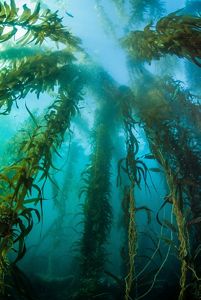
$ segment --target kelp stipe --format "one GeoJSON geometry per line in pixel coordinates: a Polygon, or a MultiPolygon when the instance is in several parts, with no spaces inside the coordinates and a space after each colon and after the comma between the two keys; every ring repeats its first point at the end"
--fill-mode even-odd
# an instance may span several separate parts
{"type": "Polygon", "coordinates": [[[118,162],[118,172],[117,183],[121,185],[121,180],[122,172],[124,172],[124,176],[128,177],[129,184],[124,191],[124,198],[126,202],[126,210],[125,212],[128,219],[126,223],[128,238],[127,240],[128,244],[126,248],[128,252],[128,258],[124,262],[128,265],[127,269],[127,273],[125,279],[125,300],[129,299],[134,296],[135,276],[135,257],[137,253],[137,232],[135,216],[136,212],[139,208],[136,207],[136,202],[134,194],[136,187],[140,187],[143,179],[146,185],[147,175],[147,168],[144,162],[141,161],[137,156],[139,149],[139,143],[137,139],[134,134],[134,131],[137,123],[133,118],[133,109],[132,104],[134,100],[131,91],[127,87],[121,86],[119,89],[119,95],[121,95],[119,98],[119,105],[121,113],[123,126],[125,135],[126,153],[126,157],[122,159],[118,162]]]}
{"type": "MultiPolygon", "coordinates": [[[[181,85],[171,80],[159,80],[161,86],[155,90],[150,90],[144,95],[139,98],[139,102],[136,102],[140,114],[145,124],[144,128],[147,135],[150,146],[155,156],[163,167],[170,191],[170,196],[168,197],[173,205],[173,210],[176,218],[178,229],[178,237],[180,244],[179,256],[181,261],[181,281],[180,279],[181,290],[179,298],[183,299],[187,284],[186,280],[189,269],[185,258],[192,255],[189,245],[188,234],[186,227],[187,221],[185,221],[184,204],[184,198],[187,197],[192,209],[192,213],[195,212],[195,205],[196,194],[199,194],[199,187],[196,192],[195,186],[199,180],[199,171],[200,166],[198,153],[200,148],[194,149],[190,147],[190,138],[194,139],[194,134],[189,134],[187,140],[185,133],[186,129],[183,122],[178,120],[183,118],[185,114],[191,121],[191,112],[195,110],[199,116],[199,104],[196,110],[197,104],[193,104],[189,97],[191,97],[189,93],[183,91],[181,85]],[[182,107],[183,111],[183,115],[181,116],[178,109],[175,109],[175,106],[182,107]],[[192,195],[190,192],[193,185],[195,193],[192,201],[192,195]],[[182,152],[179,150],[178,145],[183,145],[182,152]],[[191,158],[191,166],[187,161],[191,158]],[[196,161],[195,165],[192,169],[192,163],[196,161]],[[175,149],[170,149],[173,144],[175,149]],[[175,127],[176,131],[170,130],[175,127]],[[168,96],[166,93],[167,89],[169,92],[168,96]],[[178,137],[177,132],[181,132],[178,137]],[[183,108],[188,107],[187,111],[183,108]],[[182,162],[186,161],[185,166],[182,162]],[[164,85],[167,87],[163,90],[164,85]],[[141,102],[142,98],[145,101],[141,102]],[[151,106],[149,110],[149,103],[151,106]],[[168,142],[171,140],[171,144],[168,142]]],[[[197,133],[197,125],[199,128],[199,123],[195,117],[194,129],[197,133]]],[[[199,210],[196,209],[196,214],[199,214],[199,210]]]]}
{"type": "Polygon", "coordinates": [[[86,299],[86,297],[91,297],[101,292],[102,287],[101,278],[104,271],[104,267],[106,258],[106,255],[104,247],[107,240],[110,228],[112,215],[110,203],[110,172],[112,143],[111,140],[111,130],[110,126],[107,122],[107,118],[104,118],[105,108],[107,111],[107,107],[103,106],[99,113],[99,117],[93,131],[94,146],[90,164],[87,167],[82,176],[85,183],[80,194],[85,196],[85,201],[83,206],[84,224],[83,232],[80,243],[80,264],[81,276],[80,281],[81,285],[77,295],[73,296],[77,299],[86,299]]]}

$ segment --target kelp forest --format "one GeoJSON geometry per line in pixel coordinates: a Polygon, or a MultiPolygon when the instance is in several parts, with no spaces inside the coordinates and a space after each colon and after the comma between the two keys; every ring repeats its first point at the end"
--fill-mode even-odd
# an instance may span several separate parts
{"type": "Polygon", "coordinates": [[[123,0],[61,0],[55,1],[8,0],[0,2],[0,133],[1,137],[0,160],[0,300],[157,300],[201,300],[201,85],[201,1],[123,0]]]}

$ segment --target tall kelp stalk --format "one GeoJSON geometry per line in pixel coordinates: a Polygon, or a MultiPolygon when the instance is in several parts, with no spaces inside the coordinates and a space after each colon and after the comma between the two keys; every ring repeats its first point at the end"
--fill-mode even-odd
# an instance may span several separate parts
{"type": "Polygon", "coordinates": [[[177,182],[178,179],[176,177],[172,172],[168,164],[164,159],[163,154],[161,154],[160,149],[156,149],[158,150],[153,152],[165,171],[165,174],[167,181],[169,191],[169,195],[167,196],[168,200],[173,206],[173,212],[175,216],[178,229],[179,251],[179,257],[181,265],[181,269],[180,286],[181,287],[179,295],[178,300],[182,300],[186,298],[187,277],[188,265],[186,257],[189,255],[189,238],[186,226],[186,221],[184,208],[183,197],[181,187],[177,182]]]}
{"type": "Polygon", "coordinates": [[[152,24],[147,25],[144,29],[144,31],[132,31],[123,41],[123,45],[127,50],[131,58],[136,61],[145,61],[149,63],[154,59],[159,59],[167,54],[173,55],[190,60],[199,66],[201,66],[200,60],[201,58],[201,52],[200,48],[201,38],[201,18],[192,16],[177,16],[176,13],[172,13],[167,16],[160,19],[155,26],[155,30],[151,29],[152,24]]]}
{"type": "MultiPolygon", "coordinates": [[[[82,82],[79,77],[75,81],[76,67],[69,64],[69,75],[65,86],[60,87],[58,99],[49,107],[42,123],[38,124],[28,140],[24,140],[21,149],[23,156],[20,160],[7,167],[2,168],[0,176],[1,186],[1,245],[0,250],[1,274],[1,294],[5,293],[7,278],[12,272],[12,265],[22,258],[26,251],[24,240],[31,230],[33,226],[33,213],[35,212],[40,220],[40,215],[39,211],[29,206],[40,202],[42,207],[43,192],[43,188],[46,181],[49,177],[49,170],[52,165],[52,153],[57,151],[63,141],[66,130],[70,128],[70,123],[71,119],[76,113],[78,109],[77,105],[81,97],[82,82]],[[8,263],[8,254],[14,250],[17,254],[13,262],[8,263]],[[38,175],[41,182],[42,180],[42,188],[36,181],[38,175]],[[38,195],[34,198],[31,198],[34,191],[38,195]]],[[[35,122],[34,116],[33,121],[35,122]]]]}
{"type": "Polygon", "coordinates": [[[101,67],[96,65],[91,61],[87,61],[83,70],[88,89],[96,96],[98,108],[96,114],[96,119],[93,132],[92,139],[94,145],[90,163],[86,171],[83,172],[83,178],[86,184],[81,192],[85,194],[84,213],[84,230],[80,245],[81,259],[80,269],[81,273],[81,282],[80,289],[75,297],[83,299],[88,299],[101,293],[100,297],[106,298],[106,287],[102,280],[104,277],[105,264],[107,257],[104,247],[109,235],[109,231],[111,223],[110,185],[110,173],[113,144],[117,130],[121,124],[122,116],[122,106],[118,99],[124,95],[124,91],[120,91],[117,83],[101,67]]]}
{"type": "Polygon", "coordinates": [[[88,299],[93,297],[100,293],[100,291],[104,289],[103,283],[100,281],[103,275],[106,258],[105,244],[108,238],[111,222],[112,214],[110,200],[111,185],[110,181],[111,173],[112,143],[112,135],[114,132],[114,123],[115,117],[111,109],[111,104],[103,100],[103,103],[100,103],[100,107],[96,114],[96,119],[92,135],[93,150],[92,151],[91,161],[87,168],[82,174],[85,185],[80,193],[85,195],[85,200],[83,208],[84,218],[84,224],[83,233],[80,244],[80,270],[81,282],[80,289],[76,297],[80,299],[88,299]]]}
{"type": "Polygon", "coordinates": [[[122,166],[122,160],[119,164],[119,168],[125,168],[125,172],[126,172],[128,176],[130,181],[130,185],[128,189],[128,195],[127,193],[128,201],[128,255],[129,259],[128,264],[128,273],[125,279],[126,286],[125,293],[125,300],[130,299],[131,290],[133,285],[133,281],[135,269],[134,270],[137,242],[137,233],[135,221],[135,210],[136,202],[134,196],[134,190],[136,183],[136,165],[135,156],[138,150],[138,143],[132,131],[133,127],[133,123],[131,123],[132,119],[124,120],[125,131],[126,137],[126,141],[127,155],[125,161],[125,167],[122,166]]]}
{"type": "Polygon", "coordinates": [[[136,204],[136,200],[134,194],[136,186],[140,188],[140,186],[143,179],[146,185],[147,175],[147,168],[144,162],[137,157],[139,149],[139,143],[134,133],[136,126],[137,122],[133,118],[133,106],[134,98],[132,92],[126,87],[123,86],[119,88],[120,95],[125,95],[122,97],[118,97],[121,110],[126,141],[126,157],[122,159],[118,162],[118,174],[117,183],[121,185],[121,172],[124,172],[128,178],[129,182],[129,186],[125,187],[124,193],[124,197],[126,206],[125,215],[127,228],[128,232],[128,243],[127,247],[128,253],[128,273],[125,278],[125,300],[131,299],[134,295],[134,287],[135,283],[134,279],[135,273],[135,257],[137,253],[137,238],[136,219],[135,215],[137,210],[136,204]]]}
{"type": "Polygon", "coordinates": [[[136,253],[137,243],[137,238],[135,222],[135,213],[137,209],[135,206],[134,189],[136,186],[140,187],[141,180],[146,180],[147,169],[144,163],[136,157],[138,150],[138,142],[134,135],[133,131],[135,127],[135,122],[132,117],[132,111],[134,100],[131,90],[125,86],[119,86],[100,66],[96,66],[91,62],[85,65],[86,75],[88,87],[100,97],[101,95],[105,98],[113,99],[112,105],[117,111],[116,120],[118,121],[120,128],[124,128],[126,139],[126,144],[127,156],[119,161],[118,166],[118,184],[121,185],[121,178],[123,174],[119,174],[123,171],[125,174],[129,183],[128,192],[128,208],[126,217],[128,222],[127,232],[128,238],[128,245],[125,247],[129,250],[126,254],[126,260],[128,264],[126,268],[128,272],[125,279],[124,277],[126,288],[126,293],[125,297],[129,299],[133,285],[134,271],[134,260],[136,253]],[[94,81],[94,77],[91,79],[91,74],[96,74],[96,81],[94,81]]]}
{"type": "Polygon", "coordinates": [[[198,134],[200,126],[200,106],[189,92],[182,88],[181,84],[169,78],[161,79],[156,80],[147,75],[145,84],[143,80],[143,95],[140,91],[141,86],[139,82],[135,107],[138,107],[138,112],[144,124],[144,128],[151,148],[155,156],[163,167],[166,176],[170,194],[167,197],[165,203],[172,203],[178,227],[178,238],[180,243],[179,258],[181,261],[181,282],[180,280],[181,290],[179,299],[183,299],[185,291],[187,287],[186,282],[187,269],[191,269],[192,273],[192,282],[197,280],[200,273],[200,266],[198,262],[200,259],[198,251],[200,244],[200,218],[201,214],[200,205],[200,176],[201,172],[200,153],[200,139],[198,134]],[[191,229],[190,233],[195,237],[191,239],[192,249],[189,248],[188,234],[187,230],[194,225],[195,231],[191,229]],[[191,213],[187,215],[187,202],[191,207],[191,213]]]}

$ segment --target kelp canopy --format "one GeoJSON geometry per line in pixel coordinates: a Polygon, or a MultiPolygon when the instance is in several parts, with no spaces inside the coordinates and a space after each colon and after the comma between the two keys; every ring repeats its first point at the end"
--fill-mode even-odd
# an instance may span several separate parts
{"type": "Polygon", "coordinates": [[[191,76],[195,90],[199,92],[199,70],[195,79],[191,75],[191,64],[201,65],[201,19],[199,14],[192,14],[193,7],[199,10],[200,2],[196,1],[186,5],[184,10],[179,2],[177,12],[170,10],[169,3],[157,0],[128,0],[108,1],[94,0],[95,10],[91,10],[87,0],[86,6],[92,17],[102,16],[101,31],[103,40],[104,62],[95,46],[96,26],[91,33],[85,22],[81,23],[81,33],[74,25],[78,23],[77,16],[85,3],[74,3],[75,13],[70,10],[63,1],[54,3],[43,1],[34,4],[11,0],[0,3],[0,60],[1,64],[0,81],[1,152],[0,169],[0,297],[4,300],[74,299],[135,300],[145,299],[199,300],[201,296],[201,120],[200,96],[189,89],[193,84],[186,79],[191,76]],[[166,54],[175,55],[173,68],[168,68],[172,58],[163,59],[166,54]],[[181,58],[187,58],[190,64],[188,68],[181,64],[181,58]],[[16,127],[15,119],[20,111],[22,119],[16,127]],[[75,27],[73,32],[66,26],[66,20],[75,27]],[[162,59],[147,67],[142,63],[162,59]],[[88,34],[92,36],[93,43],[87,46],[88,34]],[[138,30],[141,25],[145,26],[144,31],[138,30]],[[151,28],[156,19],[155,29],[151,28]],[[4,125],[8,119],[8,128],[4,125]],[[37,223],[42,225],[39,231],[37,223]]]}

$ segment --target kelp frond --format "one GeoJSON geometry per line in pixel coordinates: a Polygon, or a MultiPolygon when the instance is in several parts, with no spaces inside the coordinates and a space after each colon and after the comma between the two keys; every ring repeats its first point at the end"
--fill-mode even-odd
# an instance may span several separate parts
{"type": "Polygon", "coordinates": [[[152,24],[147,25],[144,29],[144,31],[133,31],[124,39],[123,44],[127,50],[131,58],[135,60],[144,61],[151,63],[152,59],[159,59],[167,54],[176,55],[182,58],[186,58],[192,61],[199,66],[201,66],[201,61],[200,63],[201,55],[200,45],[201,41],[201,20],[199,17],[189,16],[178,16],[174,13],[173,13],[159,20],[156,25],[155,30],[151,29],[152,24]]]}
{"type": "Polygon", "coordinates": [[[48,91],[53,91],[56,85],[60,85],[62,81],[64,84],[64,77],[61,75],[65,70],[68,74],[68,65],[74,60],[74,56],[68,51],[64,50],[62,51],[50,52],[46,54],[39,54],[22,59],[19,61],[14,61],[10,67],[5,67],[1,70],[0,81],[0,107],[4,110],[1,112],[5,114],[10,113],[13,103],[23,98],[30,92],[35,92],[38,98],[41,92],[48,91]],[[63,67],[66,66],[66,69],[63,67]]]}
{"type": "Polygon", "coordinates": [[[19,8],[17,8],[14,0],[10,0],[10,6],[5,2],[0,4],[0,43],[4,42],[9,40],[16,35],[19,27],[25,30],[25,34],[18,40],[18,43],[25,44],[32,42],[40,45],[48,38],[55,42],[60,42],[64,44],[76,47],[78,46],[79,40],[71,35],[62,24],[62,18],[59,17],[57,12],[52,13],[49,9],[43,10],[41,11],[40,3],[37,4],[33,12],[28,8],[26,4],[23,5],[23,10],[22,14],[19,14],[19,8]],[[11,29],[8,33],[4,33],[4,30],[6,27],[11,29]]]}

